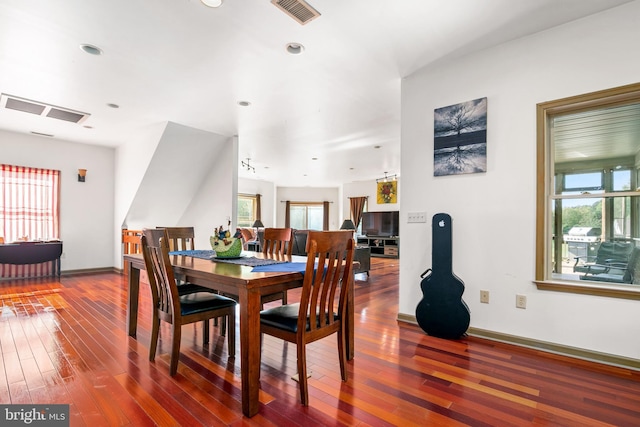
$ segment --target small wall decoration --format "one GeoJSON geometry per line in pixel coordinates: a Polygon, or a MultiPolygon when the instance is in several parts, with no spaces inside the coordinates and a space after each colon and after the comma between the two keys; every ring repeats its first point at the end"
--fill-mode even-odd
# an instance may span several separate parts
{"type": "Polygon", "coordinates": [[[487,97],[441,108],[434,110],[434,176],[438,176],[486,172],[486,159],[487,97]]]}
{"type": "Polygon", "coordinates": [[[377,203],[380,204],[397,203],[397,181],[393,181],[383,182],[377,182],[377,203]]]}

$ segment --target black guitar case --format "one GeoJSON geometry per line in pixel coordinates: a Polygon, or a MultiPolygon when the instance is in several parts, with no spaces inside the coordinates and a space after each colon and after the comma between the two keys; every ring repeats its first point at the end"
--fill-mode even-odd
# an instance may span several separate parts
{"type": "Polygon", "coordinates": [[[455,339],[464,335],[469,327],[470,319],[470,310],[462,298],[464,291],[464,283],[452,272],[452,221],[450,215],[443,213],[433,215],[432,224],[432,268],[425,271],[421,276],[421,286],[423,298],[418,304],[416,310],[416,319],[421,328],[429,335],[442,338],[455,339]]]}

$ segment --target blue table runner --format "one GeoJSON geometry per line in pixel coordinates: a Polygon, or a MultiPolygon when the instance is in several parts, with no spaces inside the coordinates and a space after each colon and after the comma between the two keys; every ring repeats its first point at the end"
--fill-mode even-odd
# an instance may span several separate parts
{"type": "Polygon", "coordinates": [[[175,251],[169,252],[169,255],[177,255],[190,256],[196,258],[211,260],[217,262],[221,262],[239,265],[251,266],[253,267],[286,264],[286,261],[279,260],[258,258],[251,256],[241,256],[238,258],[233,259],[217,258],[215,256],[215,251],[211,250],[187,250],[185,251],[175,251]]]}
{"type": "Polygon", "coordinates": [[[269,265],[255,266],[252,270],[252,272],[297,272],[304,273],[306,266],[306,262],[286,262],[282,263],[269,265]]]}

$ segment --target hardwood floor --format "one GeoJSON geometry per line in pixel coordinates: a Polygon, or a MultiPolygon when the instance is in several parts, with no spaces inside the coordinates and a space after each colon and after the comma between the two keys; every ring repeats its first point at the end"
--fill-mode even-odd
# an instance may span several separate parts
{"type": "MultiPolygon", "coordinates": [[[[261,376],[260,413],[251,419],[242,416],[240,398],[239,357],[230,359],[225,341],[215,326],[210,344],[202,348],[201,324],[184,326],[178,376],[168,376],[168,330],[164,324],[155,363],[148,360],[150,322],[148,289],[142,287],[137,341],[125,333],[126,297],[126,278],[117,274],[98,274],[50,280],[0,282],[0,344],[3,358],[0,367],[0,403],[69,403],[71,426],[196,426],[200,425],[313,426],[331,425],[384,426],[468,425],[472,426],[537,425],[568,426],[640,426],[640,372],[596,364],[471,337],[452,342],[427,336],[418,327],[397,322],[398,260],[373,258],[370,279],[356,282],[355,359],[348,363],[349,381],[343,384],[340,379],[336,343],[334,337],[308,345],[310,407],[300,406],[297,385],[290,377],[295,373],[295,347],[271,337],[264,337],[261,376]]],[[[297,292],[290,292],[289,301],[296,300],[297,292]]]]}

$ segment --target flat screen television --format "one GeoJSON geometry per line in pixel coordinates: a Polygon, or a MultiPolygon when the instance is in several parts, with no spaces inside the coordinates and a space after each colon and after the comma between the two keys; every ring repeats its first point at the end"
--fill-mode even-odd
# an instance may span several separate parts
{"type": "Polygon", "coordinates": [[[362,222],[362,233],[367,236],[371,236],[392,237],[399,236],[399,211],[390,211],[386,212],[367,212],[363,213],[362,222]]]}

